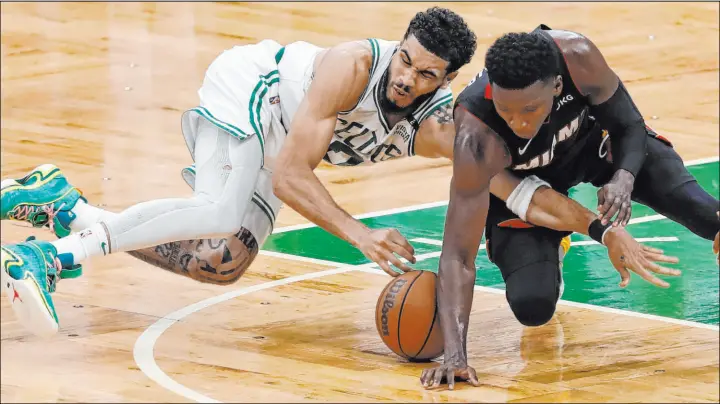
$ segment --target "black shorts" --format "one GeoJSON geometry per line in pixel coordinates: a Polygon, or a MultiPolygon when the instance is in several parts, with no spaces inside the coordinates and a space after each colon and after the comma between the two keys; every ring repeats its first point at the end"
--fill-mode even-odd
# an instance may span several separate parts
{"type": "MultiPolygon", "coordinates": [[[[546,228],[533,226],[524,222],[505,206],[505,202],[491,194],[485,234],[486,238],[488,258],[500,268],[504,280],[518,269],[534,263],[551,261],[558,262],[558,248],[562,238],[572,233],[556,231],[546,228]]],[[[647,157],[636,179],[632,197],[635,201],[656,209],[659,199],[681,185],[695,180],[687,170],[681,158],[672,148],[671,144],[648,128],[647,157]]],[[[614,171],[611,163],[601,156],[602,131],[597,131],[597,135],[590,137],[583,148],[582,154],[574,161],[566,164],[565,169],[573,168],[572,174],[581,174],[580,181],[573,179],[565,183],[559,180],[563,174],[558,174],[553,177],[553,172],[546,170],[553,181],[537,172],[538,177],[551,183],[556,191],[567,195],[569,188],[580,182],[591,183],[598,188],[611,179],[614,171]]],[[[574,175],[567,174],[564,178],[570,178],[574,175]]]]}

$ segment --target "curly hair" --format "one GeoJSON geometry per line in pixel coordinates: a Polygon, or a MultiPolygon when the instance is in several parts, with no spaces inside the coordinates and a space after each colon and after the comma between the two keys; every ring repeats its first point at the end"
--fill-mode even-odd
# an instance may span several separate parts
{"type": "Polygon", "coordinates": [[[403,39],[407,39],[410,35],[414,36],[422,46],[430,52],[448,62],[447,73],[454,72],[464,65],[470,62],[476,49],[476,35],[469,28],[463,18],[449,9],[433,7],[423,12],[418,12],[411,21],[403,39]]]}
{"type": "Polygon", "coordinates": [[[551,43],[543,38],[540,34],[532,33],[508,33],[496,40],[487,51],[485,59],[485,66],[490,82],[506,89],[523,89],[538,81],[544,81],[559,74],[560,68],[557,52],[551,43]]]}

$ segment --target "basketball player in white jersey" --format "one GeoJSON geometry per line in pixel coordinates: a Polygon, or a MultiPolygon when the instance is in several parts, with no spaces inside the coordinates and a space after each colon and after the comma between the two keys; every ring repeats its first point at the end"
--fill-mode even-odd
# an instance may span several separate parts
{"type": "MultiPolygon", "coordinates": [[[[459,68],[470,61],[476,46],[475,37],[461,18],[447,9],[433,8],[415,15],[401,43],[373,39],[347,43],[325,50],[301,41],[283,47],[272,40],[234,48],[223,53],[211,64],[199,93],[202,105],[183,114],[181,127],[195,164],[182,172],[194,192],[193,198],[156,200],[135,205],[118,214],[89,205],[55,165],[40,166],[22,179],[2,181],[1,219],[25,220],[39,227],[48,225],[61,240],[51,243],[34,240],[2,247],[2,285],[19,320],[36,335],[53,335],[59,324],[51,296],[59,279],[80,276],[80,262],[88,257],[123,251],[165,269],[202,282],[230,285],[242,276],[271,231],[282,201],[321,227],[352,244],[391,275],[398,275],[390,266],[410,270],[397,256],[414,263],[414,249],[396,229],[369,229],[340,208],[312,172],[322,159],[333,165],[370,164],[394,158],[416,155],[452,158],[455,133],[449,85],[459,68]]],[[[557,226],[556,198],[528,200],[528,218],[538,226],[557,226]]],[[[521,180],[498,175],[490,190],[504,200],[521,180]]],[[[625,254],[640,247],[629,235],[615,250],[625,254]]]]}
{"type": "Polygon", "coordinates": [[[225,51],[210,65],[199,93],[201,105],[182,114],[182,131],[195,164],[182,173],[195,192],[191,198],[160,199],[137,204],[117,214],[90,205],[54,165],[40,166],[20,180],[5,180],[2,184],[2,219],[26,220],[36,226],[48,225],[60,239],[53,242],[34,240],[2,246],[2,284],[20,321],[36,335],[52,335],[58,330],[58,318],[50,295],[59,279],[80,276],[82,261],[90,257],[125,252],[200,281],[229,284],[240,277],[270,233],[277,214],[283,202],[319,226],[355,246],[387,272],[395,275],[391,264],[405,271],[411,270],[399,257],[414,263],[414,249],[396,229],[369,229],[338,206],[313,172],[322,159],[335,166],[366,164],[415,155],[438,158],[441,150],[452,150],[454,127],[451,117],[452,95],[449,86],[461,67],[469,62],[476,48],[476,37],[461,17],[449,10],[435,7],[414,16],[401,42],[374,39],[345,43],[326,50],[301,41],[284,46],[270,40],[225,51]]]}

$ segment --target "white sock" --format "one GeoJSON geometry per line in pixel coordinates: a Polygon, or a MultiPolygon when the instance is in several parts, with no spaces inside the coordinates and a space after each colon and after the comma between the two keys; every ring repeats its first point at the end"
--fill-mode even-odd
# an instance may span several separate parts
{"type": "Polygon", "coordinates": [[[81,199],[80,199],[72,209],[72,212],[77,216],[69,225],[71,230],[74,232],[82,231],[101,221],[105,221],[117,215],[117,213],[111,212],[88,204],[81,199]]]}
{"type": "Polygon", "coordinates": [[[100,223],[96,223],[90,227],[77,233],[72,234],[66,237],[53,242],[52,243],[57,250],[58,254],[72,254],[74,266],[82,261],[93,256],[106,255],[109,253],[109,246],[107,234],[104,225],[100,223]]]}

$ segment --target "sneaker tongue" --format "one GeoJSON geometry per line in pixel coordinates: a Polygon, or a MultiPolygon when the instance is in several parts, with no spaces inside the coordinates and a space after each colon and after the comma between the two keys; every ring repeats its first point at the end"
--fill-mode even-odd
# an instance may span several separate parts
{"type": "Polygon", "coordinates": [[[57,213],[55,217],[56,219],[60,224],[66,228],[69,228],[70,222],[72,222],[76,217],[76,215],[70,210],[62,210],[58,212],[57,213]]]}
{"type": "Polygon", "coordinates": [[[74,265],[74,258],[72,254],[70,253],[65,253],[63,254],[58,254],[57,256],[60,261],[61,265],[63,269],[71,269],[74,265]]]}
{"type": "Polygon", "coordinates": [[[38,212],[36,212],[29,215],[28,217],[28,221],[35,227],[41,227],[48,223],[48,219],[49,217],[47,213],[42,211],[38,212]]]}

